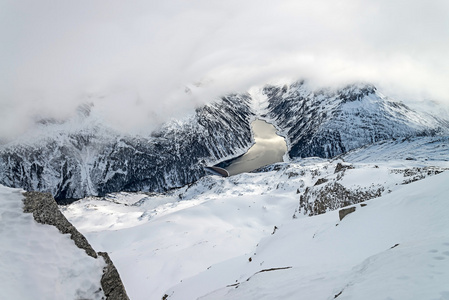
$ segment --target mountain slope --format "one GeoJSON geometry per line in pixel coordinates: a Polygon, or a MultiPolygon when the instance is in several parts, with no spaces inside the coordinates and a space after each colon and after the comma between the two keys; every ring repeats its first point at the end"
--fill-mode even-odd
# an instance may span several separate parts
{"type": "Polygon", "coordinates": [[[95,118],[91,105],[80,106],[78,119],[61,123],[47,120],[38,126],[40,134],[23,138],[0,147],[0,184],[12,187],[20,187],[26,190],[51,192],[57,200],[80,198],[91,195],[104,195],[111,192],[126,191],[145,191],[160,192],[192,183],[205,175],[204,166],[218,163],[245,153],[254,141],[250,124],[255,118],[261,118],[273,123],[285,138],[289,148],[288,153],[291,158],[316,156],[328,159],[362,146],[385,140],[449,134],[449,122],[427,114],[414,111],[399,102],[392,101],[381,94],[371,85],[354,84],[341,89],[330,89],[312,90],[305,82],[297,82],[286,87],[266,86],[259,93],[232,94],[197,109],[195,113],[182,120],[168,122],[150,136],[122,135],[107,128],[95,118]]]}
{"type": "Polygon", "coordinates": [[[242,154],[251,144],[250,122],[253,116],[249,108],[249,95],[228,95],[211,104],[197,109],[195,114],[184,120],[169,122],[149,137],[135,136],[124,136],[110,130],[98,122],[92,121],[93,117],[83,111],[88,116],[75,124],[41,124],[44,135],[21,140],[2,146],[0,150],[0,183],[12,187],[20,187],[26,190],[51,192],[56,199],[79,198],[90,195],[102,195],[114,191],[161,191],[191,183],[205,175],[203,167],[206,163],[230,156],[242,154]]]}
{"type": "Polygon", "coordinates": [[[302,298],[309,299],[446,299],[449,295],[447,284],[449,277],[449,228],[447,200],[449,173],[445,173],[408,185],[383,197],[366,202],[367,206],[363,207],[357,206],[356,211],[339,222],[337,210],[315,217],[290,221],[279,227],[275,234],[261,240],[255,249],[246,255],[215,265],[196,276],[183,281],[172,289],[167,291],[168,299],[294,299],[302,298]]]}
{"type": "Polygon", "coordinates": [[[356,148],[379,141],[421,135],[428,136],[448,133],[449,122],[424,113],[418,113],[400,102],[390,100],[379,92],[374,86],[367,84],[353,84],[340,89],[326,89],[312,90],[305,81],[300,81],[287,86],[266,86],[263,90],[268,102],[268,111],[265,116],[271,120],[288,140],[290,157],[307,157],[314,156],[330,158],[356,148]]]}
{"type": "MultiPolygon", "coordinates": [[[[348,203],[346,197],[318,198],[319,191],[334,183],[340,184],[346,192],[358,195],[368,192],[382,190],[376,197],[392,197],[405,188],[429,177],[434,178],[446,174],[449,163],[446,142],[439,137],[422,137],[402,143],[414,160],[407,160],[398,149],[401,143],[397,141],[395,147],[382,149],[383,156],[377,161],[375,155],[371,156],[371,146],[357,150],[357,162],[314,158],[296,159],[288,163],[279,163],[263,168],[255,173],[245,173],[229,177],[207,176],[190,185],[161,194],[131,193],[112,194],[99,198],[87,198],[62,207],[62,212],[87,238],[96,249],[109,252],[120,273],[131,299],[160,299],[164,294],[173,295],[173,299],[195,299],[218,289],[229,290],[225,286],[244,281],[255,273],[265,269],[287,267],[291,264],[268,265],[280,252],[267,252],[267,260],[261,259],[254,264],[256,257],[264,257],[261,249],[264,238],[275,239],[281,235],[285,244],[291,239],[294,245],[282,245],[287,254],[302,251],[302,256],[294,258],[315,261],[326,257],[326,249],[322,248],[319,252],[308,252],[295,247],[302,243],[307,248],[319,240],[313,234],[340,227],[355,214],[370,207],[369,198],[356,197],[356,201],[348,203]],[[346,217],[338,227],[338,209],[349,204],[358,204],[356,213],[346,217]],[[301,196],[306,197],[309,206],[301,205],[301,196]],[[325,211],[311,210],[315,203],[325,211]],[[427,147],[420,149],[422,138],[426,140],[427,147]],[[369,204],[365,207],[360,207],[359,201],[369,204]]],[[[282,280],[282,272],[295,271],[287,269],[260,273],[248,282],[272,273],[271,281],[282,280]]],[[[303,291],[288,283],[295,300],[303,291]]],[[[321,274],[304,274],[304,278],[313,283],[321,274]]],[[[432,191],[444,193],[443,186],[429,185],[432,191]]],[[[341,238],[351,239],[351,232],[341,231],[341,238]]],[[[350,251],[364,251],[361,241],[350,251]]],[[[340,289],[347,282],[337,282],[332,288],[340,289]]],[[[402,241],[394,241],[386,246],[385,250],[402,241]]],[[[254,297],[240,299],[258,299],[263,296],[256,293],[254,297]]],[[[315,281],[314,290],[319,290],[319,281],[315,281]]],[[[385,246],[383,242],[374,249],[379,249],[385,246]]],[[[324,275],[326,271],[324,264],[322,271],[324,275]]],[[[408,201],[404,209],[405,214],[408,206],[408,201]]],[[[380,214],[378,223],[382,223],[380,214]]],[[[395,212],[401,208],[397,206],[395,212]]]]}

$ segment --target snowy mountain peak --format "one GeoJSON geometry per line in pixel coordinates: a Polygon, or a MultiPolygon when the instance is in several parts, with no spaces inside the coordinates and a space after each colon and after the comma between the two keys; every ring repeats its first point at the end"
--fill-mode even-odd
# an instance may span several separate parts
{"type": "Polygon", "coordinates": [[[342,100],[343,103],[347,102],[351,102],[359,100],[360,101],[361,100],[366,96],[376,93],[377,89],[374,85],[366,83],[357,83],[349,85],[337,91],[336,94],[339,95],[342,100]]]}
{"type": "Polygon", "coordinates": [[[302,81],[291,84],[289,87],[283,86],[268,86],[263,90],[268,99],[268,111],[266,115],[288,140],[290,157],[308,157],[312,156],[331,157],[374,142],[408,136],[440,134],[449,134],[449,127],[447,121],[441,120],[428,114],[416,112],[400,102],[389,99],[380,93],[373,85],[360,83],[347,86],[341,89],[325,89],[313,90],[302,81]]]}

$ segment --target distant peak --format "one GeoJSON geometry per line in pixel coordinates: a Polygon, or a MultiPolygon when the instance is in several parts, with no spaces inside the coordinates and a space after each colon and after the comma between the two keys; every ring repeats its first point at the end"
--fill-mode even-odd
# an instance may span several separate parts
{"type": "Polygon", "coordinates": [[[346,86],[338,91],[338,93],[345,102],[348,101],[354,101],[362,99],[365,96],[375,93],[377,89],[374,85],[367,83],[354,83],[346,86]]]}

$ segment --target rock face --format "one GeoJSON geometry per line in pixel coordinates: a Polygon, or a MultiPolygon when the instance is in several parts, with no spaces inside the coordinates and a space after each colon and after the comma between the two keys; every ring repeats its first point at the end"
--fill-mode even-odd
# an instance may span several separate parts
{"type": "Polygon", "coordinates": [[[109,256],[106,252],[98,252],[98,256],[99,255],[103,257],[107,265],[104,270],[104,273],[101,280],[101,284],[103,288],[104,293],[108,300],[130,300],[126,293],[126,291],[121,280],[118,272],[111,260],[109,256]]]}
{"type": "MultiPolygon", "coordinates": [[[[168,122],[150,136],[121,135],[107,128],[100,122],[94,122],[90,106],[84,106],[79,109],[80,124],[69,124],[48,121],[37,124],[48,134],[0,146],[0,184],[32,191],[50,192],[57,201],[88,196],[102,196],[111,192],[128,191],[161,192],[195,182],[205,175],[204,167],[243,154],[252,144],[250,121],[256,117],[250,94],[232,94],[196,110],[195,114],[183,120],[168,122]]],[[[290,157],[313,157],[330,158],[356,148],[379,141],[443,133],[449,133],[449,122],[424,114],[417,113],[399,102],[391,101],[379,93],[374,86],[366,84],[354,84],[341,89],[326,89],[314,90],[302,81],[286,86],[265,86],[262,91],[269,100],[265,118],[271,120],[288,141],[290,157]]]]}
{"type": "Polygon", "coordinates": [[[289,157],[309,157],[316,156],[324,158],[330,158],[356,148],[379,141],[419,135],[432,135],[448,132],[449,125],[447,121],[414,111],[402,103],[390,100],[378,92],[374,86],[367,84],[353,84],[341,89],[327,89],[313,90],[303,80],[287,86],[266,86],[262,92],[268,97],[269,106],[267,115],[283,133],[289,141],[289,157]]]}
{"type": "MultiPolygon", "coordinates": [[[[372,172],[366,185],[353,185],[351,180],[347,181],[347,176],[354,178],[358,176],[363,176],[356,167],[348,163],[340,162],[334,162],[335,169],[328,168],[328,172],[322,172],[321,176],[325,175],[327,178],[319,178],[316,183],[305,188],[304,192],[300,196],[298,208],[296,210],[304,215],[313,216],[340,209],[352,205],[360,203],[361,207],[365,206],[364,202],[381,196],[385,193],[389,193],[394,186],[403,185],[423,179],[429,176],[433,176],[441,173],[447,170],[447,168],[431,166],[395,169],[397,168],[380,168],[376,165],[372,165],[371,170],[365,169],[365,172],[372,172]],[[381,180],[378,178],[385,178],[388,177],[388,180],[381,180]],[[388,186],[386,181],[390,181],[388,186]]],[[[346,211],[340,212],[340,221],[345,215],[346,211]]],[[[369,155],[369,151],[365,151],[365,156],[369,155]]],[[[352,208],[347,209],[352,210],[352,208]]]]}
{"type": "Polygon", "coordinates": [[[350,208],[346,208],[339,210],[339,217],[340,221],[344,219],[343,218],[349,214],[354,212],[356,211],[356,207],[348,207],[350,208]]]}
{"type": "Polygon", "coordinates": [[[366,188],[360,188],[354,189],[343,186],[342,184],[336,181],[331,181],[328,183],[306,188],[304,194],[300,196],[300,204],[298,210],[310,216],[322,214],[326,212],[338,209],[342,207],[366,201],[381,196],[384,189],[382,186],[374,186],[366,188]]]}
{"type": "Polygon", "coordinates": [[[12,187],[20,187],[26,190],[50,192],[57,200],[84,197],[90,195],[97,195],[101,196],[114,191],[153,191],[160,192],[194,182],[205,175],[204,166],[225,157],[241,154],[251,146],[251,136],[250,119],[254,117],[249,107],[249,94],[227,96],[216,102],[197,109],[195,114],[186,120],[169,122],[149,137],[133,136],[122,136],[96,123],[74,130],[64,124],[44,124],[52,134],[27,141],[18,142],[0,147],[0,183],[12,187]]]}
{"type": "Polygon", "coordinates": [[[55,226],[62,234],[69,234],[77,247],[85,250],[86,254],[97,259],[98,255],[103,257],[106,263],[101,280],[101,285],[107,300],[129,300],[125,289],[121,280],[118,272],[109,257],[107,253],[103,252],[96,253],[87,240],[65,217],[60,211],[55,200],[49,193],[31,192],[24,192],[24,205],[23,209],[25,213],[32,213],[35,220],[39,223],[55,226]]]}

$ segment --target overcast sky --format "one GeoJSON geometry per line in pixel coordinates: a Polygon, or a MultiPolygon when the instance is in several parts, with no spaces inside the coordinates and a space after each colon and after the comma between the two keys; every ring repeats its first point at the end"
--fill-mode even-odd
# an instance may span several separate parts
{"type": "Polygon", "coordinates": [[[196,105],[207,102],[224,93],[247,90],[252,86],[287,79],[309,78],[314,83],[323,85],[344,83],[350,81],[370,81],[394,95],[405,99],[432,99],[449,103],[449,0],[396,1],[392,0],[365,1],[359,0],[315,0],[311,1],[291,0],[229,0],[225,1],[203,0],[128,1],[60,0],[0,0],[0,135],[24,130],[36,116],[49,117],[67,117],[80,102],[93,101],[97,110],[116,126],[126,130],[136,127],[151,127],[161,121],[191,112],[196,105]],[[187,87],[192,93],[185,93],[187,87]]]}

